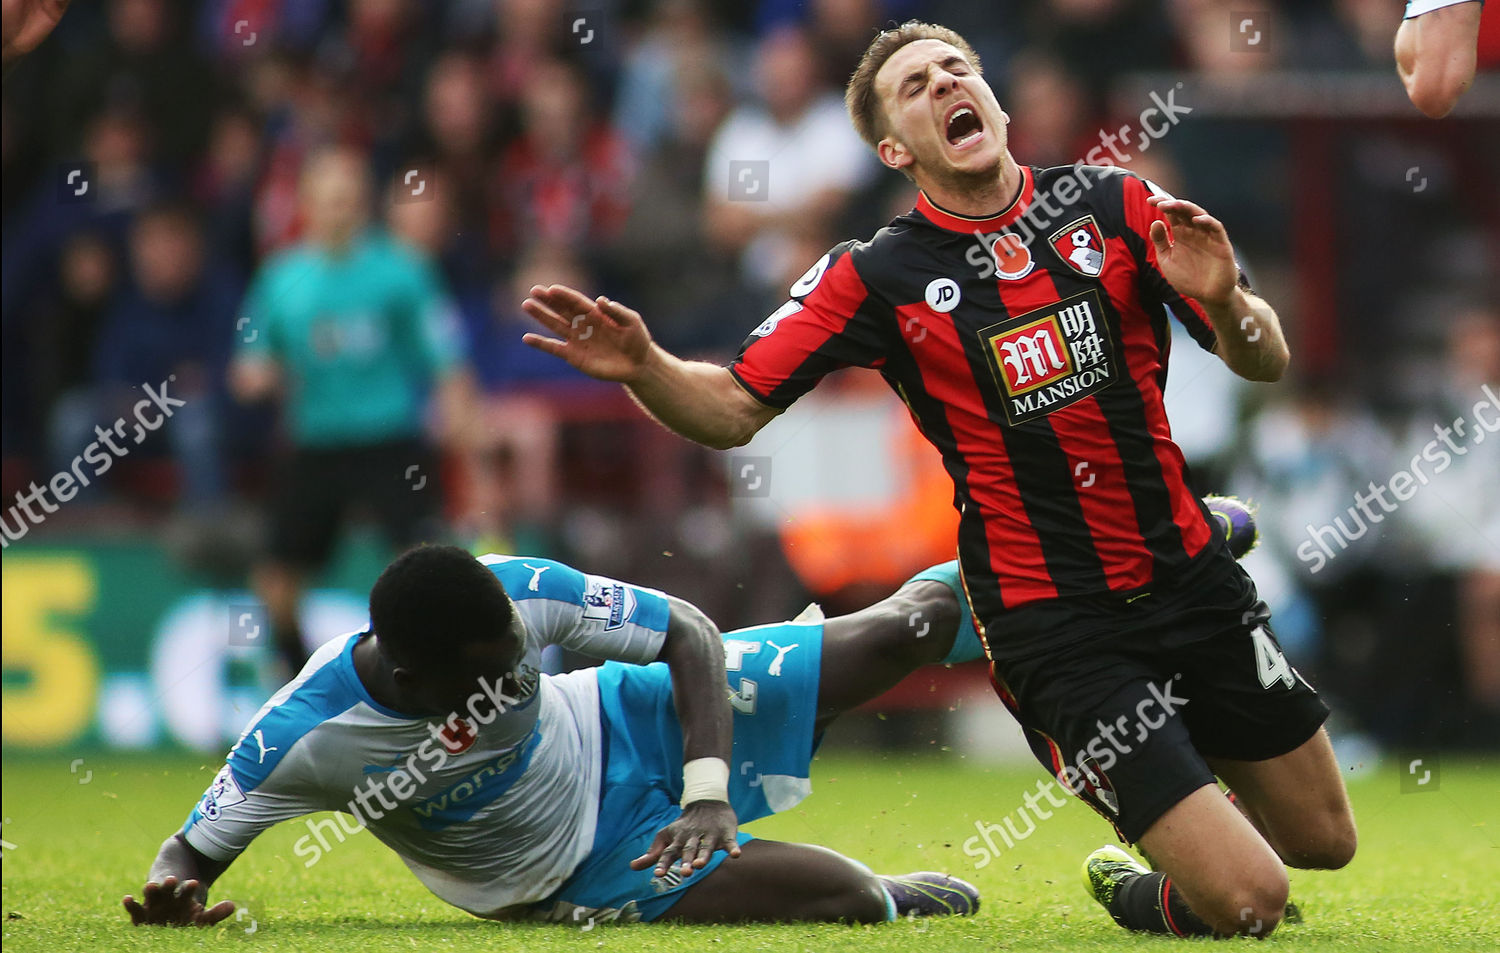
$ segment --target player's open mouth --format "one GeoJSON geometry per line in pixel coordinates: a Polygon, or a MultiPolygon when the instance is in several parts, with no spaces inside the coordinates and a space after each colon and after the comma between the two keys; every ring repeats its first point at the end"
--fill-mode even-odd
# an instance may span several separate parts
{"type": "Polygon", "coordinates": [[[978,140],[984,134],[984,128],[979,116],[971,104],[960,103],[951,108],[945,120],[945,134],[949,143],[961,149],[978,140]]]}

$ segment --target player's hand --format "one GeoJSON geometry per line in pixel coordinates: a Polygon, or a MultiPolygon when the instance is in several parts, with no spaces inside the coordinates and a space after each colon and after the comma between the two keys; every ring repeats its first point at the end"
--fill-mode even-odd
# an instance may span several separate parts
{"type": "Polygon", "coordinates": [[[230,916],[235,910],[234,901],[223,900],[209,909],[204,906],[199,892],[200,884],[195,878],[179,882],[175,876],[168,876],[159,884],[150,881],[144,886],[141,903],[128,894],[123,899],[123,904],[135,925],[194,926],[211,926],[230,916]]]}
{"type": "Polygon", "coordinates": [[[695,870],[706,866],[714,851],[720,849],[727,851],[730,857],[738,857],[741,852],[737,837],[737,818],[729,804],[721,801],[697,801],[686,806],[681,816],[658,833],[649,851],[629,864],[632,870],[642,870],[654,863],[656,877],[665,877],[676,866],[677,872],[686,877],[695,870]]]}
{"type": "Polygon", "coordinates": [[[3,59],[6,64],[34,50],[53,30],[66,10],[69,0],[4,0],[0,10],[0,43],[3,47],[3,59]]]}
{"type": "Polygon", "coordinates": [[[1228,303],[1237,284],[1238,268],[1229,239],[1222,223],[1192,202],[1152,194],[1146,200],[1162,213],[1167,222],[1153,221],[1150,227],[1150,238],[1155,248],[1159,270],[1177,292],[1210,307],[1228,303]]]}
{"type": "Polygon", "coordinates": [[[565,360],[580,371],[600,380],[628,383],[637,378],[646,365],[652,342],[641,316],[633,310],[602,296],[591,299],[572,288],[563,285],[533,286],[522,309],[557,338],[529,332],[522,338],[527,344],[565,360]]]}

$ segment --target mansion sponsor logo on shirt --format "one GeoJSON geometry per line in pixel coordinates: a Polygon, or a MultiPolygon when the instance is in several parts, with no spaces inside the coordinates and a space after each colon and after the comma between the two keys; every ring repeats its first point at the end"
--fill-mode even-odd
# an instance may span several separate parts
{"type": "Polygon", "coordinates": [[[1042,416],[1099,392],[1113,381],[1116,371],[1114,347],[1096,289],[1091,290],[980,331],[1004,400],[1008,422],[1013,425],[1042,416]]]}

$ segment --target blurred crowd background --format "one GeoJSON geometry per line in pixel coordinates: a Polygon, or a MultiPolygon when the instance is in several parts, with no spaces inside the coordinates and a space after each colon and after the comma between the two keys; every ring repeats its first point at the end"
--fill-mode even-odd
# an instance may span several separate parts
{"type": "MultiPolygon", "coordinates": [[[[243,299],[268,258],[306,238],[320,211],[303,179],[310,159],[335,146],[364,166],[374,186],[327,199],[368,207],[371,223],[429,263],[461,332],[463,363],[474,384],[465,427],[433,427],[442,463],[420,490],[440,502],[447,534],[479,548],[547,554],[693,598],[726,627],[789,617],[810,597],[835,610],[854,608],[951,553],[950,488],[872,373],[855,372],[819,391],[740,457],[711,453],[659,432],[621,394],[522,344],[521,300],[532,283],[563,282],[637,307],[660,343],[679,354],[726,362],[806,267],[838,240],[867,236],[914,201],[908,181],[881,169],[843,114],[842,84],[879,26],[914,16],[950,25],[971,40],[1011,122],[1012,152],[1027,165],[1069,164],[1169,91],[1196,110],[1126,165],[1222,218],[1255,285],[1279,309],[1293,346],[1293,373],[1279,385],[1244,385],[1181,339],[1168,389],[1174,424],[1202,490],[1248,494],[1260,504],[1265,541],[1251,560],[1294,662],[1335,700],[1339,733],[1385,745],[1500,746],[1500,433],[1483,442],[1472,421],[1447,465],[1395,509],[1355,525],[1356,494],[1389,482],[1449,425],[1500,389],[1500,111],[1494,84],[1478,86],[1455,117],[1432,123],[1406,104],[1391,59],[1399,0],[994,0],[759,0],[204,0],[115,0],[72,8],[52,39],[5,81],[3,123],[3,499],[60,470],[150,385],[169,380],[185,407],[106,476],[6,549],[99,536],[160,538],[191,573],[241,586],[265,543],[260,511],[289,436],[276,404],[232,392],[230,366],[251,338],[243,299]],[[1286,85],[1332,76],[1361,98],[1357,111],[1335,100],[1278,109],[1286,85]],[[1303,544],[1338,517],[1344,541],[1315,573],[1303,544]],[[731,165],[764,160],[769,173],[747,194],[731,165]],[[764,488],[744,482],[738,459],[772,459],[764,488]],[[1235,27],[1242,8],[1255,8],[1257,42],[1235,27]]],[[[1480,70],[1500,66],[1499,10],[1486,11],[1480,70]]]]}

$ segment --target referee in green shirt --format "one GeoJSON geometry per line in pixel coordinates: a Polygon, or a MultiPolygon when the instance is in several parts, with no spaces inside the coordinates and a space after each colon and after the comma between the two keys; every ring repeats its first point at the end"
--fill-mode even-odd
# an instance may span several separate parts
{"type": "Polygon", "coordinates": [[[254,279],[241,312],[238,353],[231,370],[231,387],[239,400],[250,402],[279,396],[292,451],[280,462],[271,501],[269,552],[254,574],[254,586],[263,603],[282,658],[295,674],[308,658],[297,620],[305,579],[325,565],[350,507],[362,504],[372,512],[393,545],[402,549],[438,532],[437,470],[423,431],[430,399],[436,402],[435,423],[440,441],[457,441],[465,431],[476,392],[464,361],[458,318],[431,261],[367,222],[372,189],[366,156],[349,148],[329,148],[312,155],[305,165],[299,190],[306,238],[269,258],[254,279]]]}

